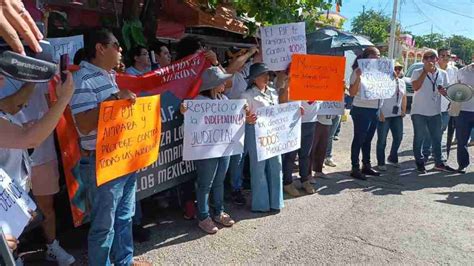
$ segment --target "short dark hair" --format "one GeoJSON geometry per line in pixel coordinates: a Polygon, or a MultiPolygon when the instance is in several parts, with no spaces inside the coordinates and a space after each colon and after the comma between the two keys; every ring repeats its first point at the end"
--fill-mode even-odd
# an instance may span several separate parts
{"type": "Polygon", "coordinates": [[[135,63],[135,59],[133,59],[137,56],[140,56],[143,49],[147,50],[147,48],[141,45],[136,45],[130,50],[128,54],[129,56],[130,63],[133,65],[135,63]]]}
{"type": "Polygon", "coordinates": [[[164,43],[160,41],[155,41],[151,46],[151,50],[155,51],[154,52],[159,54],[161,52],[161,48],[164,47],[168,48],[168,46],[164,43]]]}
{"type": "Polygon", "coordinates": [[[85,52],[84,48],[79,48],[81,49],[77,50],[75,55],[74,56],[73,61],[74,65],[79,65],[85,58],[85,52]]]}
{"type": "Polygon", "coordinates": [[[96,47],[95,49],[96,44],[100,43],[101,44],[105,44],[109,43],[111,38],[110,38],[113,34],[112,32],[104,28],[99,28],[101,29],[95,29],[86,33],[84,37],[84,55],[86,60],[90,60],[96,57],[96,47]]]}
{"type": "Polygon", "coordinates": [[[375,46],[371,46],[366,48],[365,48],[362,54],[358,55],[354,61],[353,66],[352,64],[352,69],[354,70],[358,68],[358,59],[363,59],[367,58],[371,55],[376,54],[379,50],[375,46]]]}
{"type": "Polygon", "coordinates": [[[441,54],[439,53],[451,51],[451,49],[447,47],[442,47],[444,48],[440,48],[437,50],[438,54],[439,55],[441,54]]]}
{"type": "Polygon", "coordinates": [[[202,38],[195,36],[186,36],[179,41],[177,45],[177,56],[176,60],[178,60],[195,53],[204,46],[204,41],[202,38]]]}

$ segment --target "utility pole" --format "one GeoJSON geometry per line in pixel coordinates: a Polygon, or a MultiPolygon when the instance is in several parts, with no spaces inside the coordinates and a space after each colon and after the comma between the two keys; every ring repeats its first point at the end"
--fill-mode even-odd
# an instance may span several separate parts
{"type": "Polygon", "coordinates": [[[395,55],[395,46],[396,22],[398,7],[398,0],[394,0],[393,10],[392,15],[390,31],[389,46],[388,56],[390,59],[394,59],[395,55]]]}

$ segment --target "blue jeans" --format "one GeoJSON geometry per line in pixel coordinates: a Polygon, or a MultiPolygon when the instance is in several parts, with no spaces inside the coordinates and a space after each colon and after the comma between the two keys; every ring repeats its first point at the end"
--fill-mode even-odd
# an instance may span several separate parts
{"type": "Polygon", "coordinates": [[[390,130],[392,134],[393,140],[389,156],[390,161],[398,163],[398,150],[401,144],[402,139],[403,135],[403,119],[401,116],[385,118],[384,122],[379,121],[377,129],[377,145],[376,152],[378,164],[380,166],[385,165],[385,151],[387,138],[389,130],[390,130]]]}
{"type": "Polygon", "coordinates": [[[196,184],[196,194],[198,210],[198,218],[200,221],[204,220],[210,216],[208,202],[210,193],[212,188],[213,198],[212,196],[214,207],[214,215],[220,215],[224,210],[224,182],[226,173],[229,166],[230,156],[224,156],[226,157],[213,158],[193,161],[196,168],[197,175],[196,184]]]}
{"type": "MultiPolygon", "coordinates": [[[[423,144],[422,152],[425,158],[428,158],[431,154],[431,148],[432,144],[431,142],[431,138],[429,134],[427,134],[423,144]]],[[[441,139],[443,139],[443,135],[446,130],[448,126],[450,117],[448,113],[449,112],[442,112],[441,115],[441,139]]]]}
{"type": "Polygon", "coordinates": [[[230,177],[232,189],[232,191],[240,191],[242,187],[243,179],[244,160],[246,155],[246,153],[242,154],[238,154],[230,156],[230,161],[228,171],[230,177]]]}
{"type": "Polygon", "coordinates": [[[474,129],[472,129],[470,137],[470,140],[471,142],[474,141],[474,129]]]}
{"type": "Polygon", "coordinates": [[[469,166],[470,162],[468,150],[468,142],[471,135],[474,129],[474,112],[461,111],[459,115],[456,119],[456,128],[457,150],[457,157],[459,168],[463,169],[469,166]]]}
{"type": "Polygon", "coordinates": [[[96,184],[96,163],[95,152],[89,156],[81,158],[80,165],[80,173],[86,184],[88,192],[88,197],[91,207],[90,215],[91,219],[91,224],[88,237],[88,255],[89,265],[94,266],[111,265],[111,257],[114,265],[131,265],[133,258],[133,253],[132,218],[134,215],[135,203],[136,181],[135,173],[129,174],[106,183],[98,187],[96,184]]]}
{"type": "Polygon", "coordinates": [[[249,154],[251,180],[252,202],[252,211],[266,212],[272,209],[278,210],[284,207],[283,198],[282,169],[281,156],[276,156],[263,161],[258,161],[257,156],[257,150],[254,124],[250,125],[246,124],[245,144],[245,148],[249,154]]]}
{"type": "Polygon", "coordinates": [[[303,123],[301,130],[301,149],[287,153],[282,156],[283,162],[283,184],[287,185],[291,184],[293,180],[292,175],[294,162],[298,153],[299,165],[299,173],[301,178],[301,182],[305,182],[311,174],[310,164],[311,156],[311,152],[316,122],[312,122],[308,123],[303,123]]]}
{"type": "Polygon", "coordinates": [[[377,109],[369,108],[365,108],[353,106],[350,113],[353,120],[354,134],[352,143],[351,148],[351,163],[353,169],[360,169],[359,154],[362,149],[362,159],[363,165],[370,165],[370,158],[371,142],[375,134],[377,127],[378,120],[377,113],[377,109]]]}
{"type": "Polygon", "coordinates": [[[137,201],[135,205],[135,214],[132,219],[133,225],[141,225],[142,221],[142,214],[141,201],[137,201]]]}
{"type": "Polygon", "coordinates": [[[432,141],[432,149],[436,165],[442,164],[441,151],[441,137],[442,133],[441,128],[441,115],[430,116],[426,116],[417,114],[413,114],[411,117],[413,123],[414,133],[413,149],[416,165],[424,165],[424,154],[422,153],[422,149],[423,145],[426,140],[426,136],[429,136],[432,141]]]}
{"type": "Polygon", "coordinates": [[[329,135],[329,139],[326,154],[326,158],[332,158],[332,147],[334,138],[340,130],[341,115],[337,115],[333,120],[332,118],[332,124],[329,135]]]}

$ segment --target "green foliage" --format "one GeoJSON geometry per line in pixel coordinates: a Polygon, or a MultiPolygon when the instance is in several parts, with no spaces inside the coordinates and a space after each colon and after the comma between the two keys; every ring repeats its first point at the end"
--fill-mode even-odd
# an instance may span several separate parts
{"type": "Polygon", "coordinates": [[[427,47],[431,48],[438,49],[442,47],[447,47],[448,45],[446,37],[441,34],[437,33],[432,33],[434,34],[428,34],[421,36],[415,36],[415,45],[420,48],[423,47],[427,47]]]}
{"type": "Polygon", "coordinates": [[[124,21],[123,23],[122,30],[122,34],[123,40],[127,50],[129,50],[133,47],[137,45],[147,46],[146,45],[146,40],[143,34],[143,28],[142,23],[137,19],[133,19],[135,20],[128,21],[124,21]]]}
{"type": "Polygon", "coordinates": [[[419,36],[415,36],[415,43],[418,48],[427,47],[435,49],[444,48],[451,48],[452,53],[455,54],[465,62],[467,63],[471,63],[471,57],[474,53],[474,40],[458,35],[454,35],[450,37],[446,37],[441,34],[436,33],[419,36]]]}
{"type": "Polygon", "coordinates": [[[373,43],[385,43],[389,37],[390,27],[391,22],[390,17],[384,14],[380,11],[376,11],[371,8],[369,11],[363,12],[359,15],[353,19],[351,26],[352,26],[352,32],[362,35],[368,36],[373,43]]]}

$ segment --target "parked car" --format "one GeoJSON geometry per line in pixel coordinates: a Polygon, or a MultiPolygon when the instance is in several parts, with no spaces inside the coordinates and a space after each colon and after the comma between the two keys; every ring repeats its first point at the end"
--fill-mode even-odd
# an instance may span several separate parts
{"type": "Polygon", "coordinates": [[[406,84],[407,100],[407,110],[411,110],[411,106],[414,93],[414,91],[412,87],[411,77],[413,73],[414,70],[419,69],[423,67],[423,63],[422,62],[418,62],[411,65],[407,70],[403,79],[404,80],[406,84]]]}

